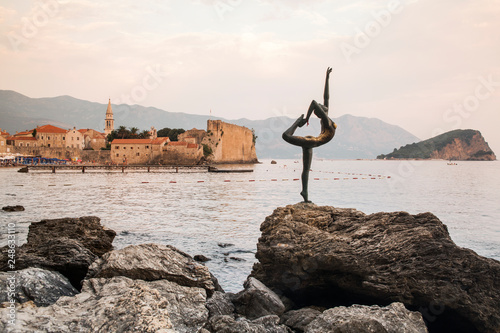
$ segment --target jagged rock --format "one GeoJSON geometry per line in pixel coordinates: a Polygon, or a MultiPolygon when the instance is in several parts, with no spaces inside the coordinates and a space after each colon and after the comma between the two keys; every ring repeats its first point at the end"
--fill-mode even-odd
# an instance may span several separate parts
{"type": "Polygon", "coordinates": [[[321,311],[311,308],[303,308],[298,310],[292,310],[287,312],[281,316],[281,323],[297,331],[302,332],[304,331],[307,325],[308,325],[322,313],[321,311]]]}
{"type": "Polygon", "coordinates": [[[212,276],[207,267],[193,260],[193,258],[174,247],[155,244],[144,244],[140,245],[132,245],[125,248],[107,253],[97,260],[90,266],[87,278],[110,278],[116,276],[125,276],[134,279],[139,279],[147,281],[163,280],[164,279],[174,282],[182,286],[202,288],[206,290],[208,297],[212,295],[216,289],[212,276]]]}
{"type": "Polygon", "coordinates": [[[245,318],[240,318],[236,319],[231,316],[217,316],[210,318],[209,325],[212,333],[290,333],[291,331],[285,326],[279,324],[279,317],[275,315],[271,315],[263,317],[250,321],[245,318]]]}
{"type": "Polygon", "coordinates": [[[207,256],[201,255],[196,255],[192,258],[196,261],[201,262],[206,262],[211,260],[212,259],[205,257],[207,256]]]}
{"type": "MultiPolygon", "coordinates": [[[[115,235],[115,231],[104,228],[100,223],[100,219],[96,217],[83,217],[79,218],[70,218],[47,220],[43,220],[39,222],[33,222],[30,226],[26,243],[16,249],[16,259],[15,270],[31,267],[37,267],[49,270],[55,270],[67,277],[75,288],[81,289],[80,283],[86,275],[90,264],[99,256],[112,249],[112,242],[115,235]]],[[[8,248],[4,247],[0,249],[0,271],[8,271],[7,262],[8,248]]]]}
{"type": "MultiPolygon", "coordinates": [[[[16,281],[11,284],[16,287],[14,297],[17,303],[23,303],[31,301],[37,306],[47,306],[53,304],[62,296],[73,296],[79,293],[63,275],[57,272],[44,270],[37,268],[29,268],[9,273],[0,272],[0,285],[6,286],[9,281],[16,281]]],[[[10,300],[6,291],[0,294],[0,303],[7,302],[10,300]]]]}
{"type": "MultiPolygon", "coordinates": [[[[88,268],[97,257],[91,251],[86,248],[78,241],[66,238],[53,238],[40,243],[36,246],[31,246],[31,244],[26,244],[16,249],[16,259],[15,268],[19,270],[31,267],[36,267],[59,272],[67,278],[75,288],[81,289],[81,282],[87,274],[88,268]]],[[[3,247],[1,253],[4,260],[0,260],[0,271],[6,271],[10,268],[7,265],[7,247],[3,247]]]]}
{"type": "Polygon", "coordinates": [[[285,307],[278,295],[268,288],[262,283],[253,277],[249,277],[244,284],[244,290],[235,295],[233,302],[236,308],[236,312],[250,319],[254,319],[269,315],[280,315],[284,313],[285,307]]]}
{"type": "MultiPolygon", "coordinates": [[[[171,322],[167,308],[168,302],[158,291],[149,287],[146,282],[138,280],[132,280],[122,277],[117,277],[105,282],[92,280],[85,281],[81,294],[71,297],[61,297],[56,303],[46,307],[23,306],[16,309],[16,332],[127,332],[175,333],[176,331],[171,322]]],[[[0,309],[0,331],[7,332],[7,315],[9,308],[0,309]]]]}
{"type": "Polygon", "coordinates": [[[219,247],[224,248],[230,247],[234,246],[234,244],[228,243],[220,243],[219,241],[218,245],[219,247]]]}
{"type": "Polygon", "coordinates": [[[212,317],[216,316],[227,315],[232,316],[235,310],[235,308],[231,300],[230,294],[220,292],[216,291],[208,301],[207,300],[206,306],[209,311],[209,316],[212,317]]]}
{"type": "Polygon", "coordinates": [[[386,307],[354,305],[350,307],[338,307],[326,310],[321,314],[306,327],[305,333],[323,333],[327,332],[358,333],[427,333],[427,329],[420,313],[408,311],[402,303],[394,303],[386,307]]]}
{"type": "Polygon", "coordinates": [[[7,212],[24,211],[25,209],[24,207],[20,205],[15,205],[17,206],[8,206],[2,207],[2,211],[3,210],[7,212]]]}
{"type": "Polygon", "coordinates": [[[30,225],[27,242],[31,246],[36,247],[53,238],[67,238],[77,240],[86,248],[96,255],[101,256],[105,253],[113,249],[112,244],[113,240],[116,235],[115,231],[102,227],[99,217],[91,217],[70,218],[43,220],[39,222],[34,222],[30,225]]]}
{"type": "Polygon", "coordinates": [[[457,247],[449,236],[446,226],[430,213],[414,215],[402,212],[366,215],[353,209],[340,209],[332,207],[321,207],[311,204],[298,204],[276,209],[261,226],[262,236],[259,240],[256,256],[260,262],[254,266],[252,275],[277,292],[282,293],[300,306],[315,305],[331,307],[356,303],[367,304],[385,304],[389,301],[403,303],[409,307],[420,310],[429,324],[429,329],[444,332],[497,332],[500,326],[500,262],[482,257],[470,250],[457,247]]]}

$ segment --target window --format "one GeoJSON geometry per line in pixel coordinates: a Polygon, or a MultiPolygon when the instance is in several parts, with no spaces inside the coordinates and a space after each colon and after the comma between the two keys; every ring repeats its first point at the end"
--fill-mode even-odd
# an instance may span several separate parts
{"type": "Polygon", "coordinates": [[[149,146],[147,144],[146,149],[149,149],[149,146]]]}
{"type": "Polygon", "coordinates": [[[140,156],[140,155],[139,151],[136,155],[136,156],[140,156]]]}
{"type": "Polygon", "coordinates": [[[74,137],[71,137],[72,142],[74,139],[74,137]]]}
{"type": "Polygon", "coordinates": [[[119,154],[116,154],[116,157],[119,157],[119,154]]]}
{"type": "Polygon", "coordinates": [[[43,140],[43,136],[41,136],[42,141],[43,140]]]}
{"type": "Polygon", "coordinates": [[[65,141],[65,137],[63,135],[62,140],[65,141]]]}
{"type": "Polygon", "coordinates": [[[48,140],[50,140],[50,137],[47,137],[48,140]]]}
{"type": "Polygon", "coordinates": [[[119,149],[119,146],[115,146],[115,149],[119,149]]]}
{"type": "Polygon", "coordinates": [[[131,147],[131,151],[132,150],[135,148],[131,147]]]}
{"type": "Polygon", "coordinates": [[[48,144],[49,149],[51,146],[51,144],[48,144]]]}
{"type": "Polygon", "coordinates": [[[79,137],[77,137],[77,141],[79,141],[79,137]]]}
{"type": "Polygon", "coordinates": [[[123,147],[123,149],[126,149],[126,147],[123,147]]]}

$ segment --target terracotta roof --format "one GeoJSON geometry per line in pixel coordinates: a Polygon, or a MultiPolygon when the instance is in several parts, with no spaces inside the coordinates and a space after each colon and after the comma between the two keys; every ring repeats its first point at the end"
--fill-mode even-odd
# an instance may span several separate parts
{"type": "Polygon", "coordinates": [[[175,141],[173,142],[169,142],[168,145],[171,146],[187,146],[188,144],[187,142],[179,141],[175,141]]]}
{"type": "Polygon", "coordinates": [[[192,148],[190,149],[194,148],[198,148],[198,145],[196,144],[191,144],[191,143],[187,145],[187,148],[192,148]]]}
{"type": "Polygon", "coordinates": [[[52,125],[45,125],[36,128],[38,134],[39,133],[66,133],[69,131],[52,125]]]}
{"type": "Polygon", "coordinates": [[[11,140],[16,141],[16,140],[21,141],[34,141],[38,140],[36,138],[31,136],[32,137],[14,136],[10,136],[12,137],[8,137],[7,140],[11,140]]]}
{"type": "Polygon", "coordinates": [[[148,139],[116,139],[112,141],[112,144],[152,144],[152,141],[154,140],[148,139]]]}
{"type": "Polygon", "coordinates": [[[32,129],[31,131],[27,131],[19,132],[13,135],[14,137],[21,136],[28,136],[32,134],[33,133],[32,129]]]}
{"type": "Polygon", "coordinates": [[[164,144],[166,142],[170,142],[170,139],[167,137],[161,137],[157,138],[153,140],[152,141],[153,144],[164,144]]]}
{"type": "Polygon", "coordinates": [[[8,132],[4,131],[0,131],[0,136],[10,136],[10,134],[8,132]]]}
{"type": "Polygon", "coordinates": [[[87,132],[88,131],[90,130],[88,129],[79,129],[78,131],[83,134],[87,132]]]}

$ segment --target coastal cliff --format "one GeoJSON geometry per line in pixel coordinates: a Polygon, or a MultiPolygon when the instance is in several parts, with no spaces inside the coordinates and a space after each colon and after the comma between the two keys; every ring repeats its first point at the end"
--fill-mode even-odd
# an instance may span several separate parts
{"type": "Polygon", "coordinates": [[[491,161],[496,160],[496,156],[489,146],[480,132],[476,130],[456,130],[448,132],[427,140],[407,145],[399,149],[395,149],[392,153],[385,155],[379,155],[377,159],[437,159],[471,161],[491,161]]]}

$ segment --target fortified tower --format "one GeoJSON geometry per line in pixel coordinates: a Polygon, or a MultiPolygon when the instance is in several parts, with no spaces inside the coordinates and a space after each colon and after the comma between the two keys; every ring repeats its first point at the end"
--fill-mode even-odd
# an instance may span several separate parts
{"type": "Polygon", "coordinates": [[[104,131],[106,138],[114,129],[114,122],[112,109],[110,101],[110,98],[109,100],[106,113],[105,122],[105,133],[104,131]]]}

